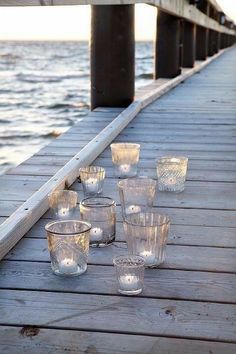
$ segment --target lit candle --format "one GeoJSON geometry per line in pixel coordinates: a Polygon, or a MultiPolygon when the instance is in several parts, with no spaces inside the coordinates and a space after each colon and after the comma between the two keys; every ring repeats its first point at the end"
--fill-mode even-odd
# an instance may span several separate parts
{"type": "Polygon", "coordinates": [[[126,174],[130,172],[131,166],[130,164],[123,164],[119,166],[119,171],[124,174],[126,174]]]}
{"type": "Polygon", "coordinates": [[[139,287],[139,278],[137,276],[131,275],[123,275],[125,276],[120,276],[119,280],[120,286],[122,290],[130,291],[137,290],[139,287]]]}
{"type": "Polygon", "coordinates": [[[139,255],[144,258],[146,266],[147,265],[152,265],[154,264],[156,259],[155,254],[154,254],[150,251],[144,251],[139,254],[139,255]]]}
{"type": "Polygon", "coordinates": [[[60,273],[63,274],[72,274],[77,272],[78,266],[76,262],[72,259],[69,258],[65,258],[65,259],[59,262],[58,267],[60,273]]]}
{"type": "Polygon", "coordinates": [[[67,207],[63,207],[59,209],[58,212],[58,217],[62,217],[61,218],[68,216],[69,212],[69,208],[67,207]]]}
{"type": "Polygon", "coordinates": [[[86,180],[85,184],[86,184],[87,191],[91,193],[97,193],[99,188],[99,183],[98,179],[90,177],[90,178],[86,180]]]}
{"type": "Polygon", "coordinates": [[[103,230],[101,228],[97,227],[93,228],[92,228],[90,232],[90,241],[97,241],[101,240],[101,239],[103,235],[103,230]]]}
{"type": "Polygon", "coordinates": [[[131,205],[127,207],[126,210],[126,215],[133,214],[133,213],[137,213],[141,212],[141,207],[137,205],[131,205]]]}

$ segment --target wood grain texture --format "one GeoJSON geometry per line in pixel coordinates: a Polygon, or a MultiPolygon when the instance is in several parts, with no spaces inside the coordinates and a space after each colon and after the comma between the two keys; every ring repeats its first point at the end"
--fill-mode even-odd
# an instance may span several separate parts
{"type": "Polygon", "coordinates": [[[236,305],[197,302],[146,298],[138,297],[133,298],[122,296],[118,297],[86,294],[56,293],[31,291],[1,290],[0,302],[1,310],[0,314],[2,323],[14,325],[22,325],[24,324],[54,328],[94,330],[99,328],[100,331],[117,332],[131,334],[131,333],[180,337],[235,342],[236,340],[235,328],[236,324],[236,305]]]}
{"type": "Polygon", "coordinates": [[[24,327],[12,327],[2,326],[0,329],[0,350],[2,354],[18,354],[32,353],[43,354],[47,353],[60,354],[68,353],[79,354],[163,354],[210,354],[208,353],[220,354],[224,353],[231,354],[235,354],[236,344],[181,339],[167,338],[155,336],[143,336],[108,333],[100,333],[84,331],[45,329],[45,328],[34,331],[38,335],[32,336],[28,335],[31,333],[30,328],[24,327]]]}

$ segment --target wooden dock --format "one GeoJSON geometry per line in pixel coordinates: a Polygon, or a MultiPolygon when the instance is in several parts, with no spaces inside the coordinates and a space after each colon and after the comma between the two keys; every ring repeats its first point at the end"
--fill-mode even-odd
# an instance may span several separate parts
{"type": "MultiPolygon", "coordinates": [[[[154,207],[171,217],[171,225],[166,262],[158,269],[145,269],[145,288],[141,296],[127,297],[117,294],[114,268],[112,264],[113,256],[127,253],[117,190],[112,166],[110,148],[106,148],[93,163],[106,168],[107,174],[103,194],[112,197],[117,201],[118,220],[116,242],[107,248],[90,250],[88,271],[80,277],[71,279],[56,277],[51,273],[44,228],[50,217],[48,211],[10,252],[0,264],[0,352],[13,354],[26,353],[38,353],[135,354],[223,354],[234,354],[236,349],[236,148],[236,48],[232,47],[199,73],[194,75],[141,111],[117,137],[115,141],[141,143],[140,174],[156,178],[155,160],[162,155],[184,155],[189,157],[189,168],[185,191],[180,194],[158,192],[154,207]]],[[[2,222],[88,143],[113,119],[121,112],[120,108],[98,108],[82,121],[31,158],[4,176],[0,176],[0,214],[2,222]]],[[[83,195],[80,183],[74,182],[72,189],[78,191],[81,200],[83,195]]]]}

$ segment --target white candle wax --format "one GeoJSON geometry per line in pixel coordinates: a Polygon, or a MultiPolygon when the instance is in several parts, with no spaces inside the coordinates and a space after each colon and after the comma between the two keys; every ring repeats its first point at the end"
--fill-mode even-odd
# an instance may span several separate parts
{"type": "Polygon", "coordinates": [[[123,164],[119,166],[119,170],[120,172],[125,174],[129,172],[130,172],[131,166],[130,164],[123,164]]]}
{"type": "Polygon", "coordinates": [[[95,227],[91,229],[90,234],[90,241],[97,241],[101,240],[101,239],[103,235],[103,231],[102,229],[98,227],[95,227]]]}
{"type": "Polygon", "coordinates": [[[67,207],[63,207],[59,209],[58,212],[58,217],[64,217],[68,216],[69,212],[69,208],[67,207]]]}
{"type": "Polygon", "coordinates": [[[127,275],[125,276],[121,276],[119,279],[120,286],[121,290],[131,291],[136,290],[139,288],[139,278],[136,276],[131,275],[127,275]]]}
{"type": "Polygon", "coordinates": [[[154,254],[150,251],[144,251],[139,254],[139,255],[144,258],[146,266],[147,265],[152,265],[154,264],[156,259],[155,254],[154,254]]]}
{"type": "Polygon", "coordinates": [[[97,193],[99,188],[99,183],[98,179],[94,178],[90,177],[92,178],[87,179],[85,183],[86,185],[87,191],[91,193],[97,193]]]}
{"type": "Polygon", "coordinates": [[[135,213],[137,213],[141,212],[141,207],[137,205],[131,205],[126,208],[126,213],[127,215],[135,213]]]}
{"type": "Polygon", "coordinates": [[[59,271],[62,274],[71,274],[76,273],[78,269],[78,265],[77,264],[74,260],[69,258],[65,258],[64,260],[60,261],[58,265],[59,271]]]}

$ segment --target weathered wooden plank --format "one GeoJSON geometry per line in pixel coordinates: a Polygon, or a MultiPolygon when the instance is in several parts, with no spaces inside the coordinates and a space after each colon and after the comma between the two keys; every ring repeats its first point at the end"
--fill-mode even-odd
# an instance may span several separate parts
{"type": "MultiPolygon", "coordinates": [[[[115,279],[115,268],[112,266],[89,266],[85,276],[75,279],[66,278],[62,279],[52,274],[49,263],[3,261],[0,265],[1,289],[7,289],[53,291],[67,292],[76,293],[85,293],[115,295],[117,294],[117,285],[115,279]],[[98,287],[98,278],[102,280],[98,287]]],[[[145,280],[143,293],[140,295],[144,297],[163,298],[218,302],[227,303],[236,303],[236,275],[230,274],[172,270],[160,269],[147,269],[145,272],[145,280]]]]}
{"type": "MultiPolygon", "coordinates": [[[[167,258],[165,262],[161,267],[167,269],[193,270],[206,271],[221,272],[236,273],[235,255],[236,253],[235,249],[226,248],[183,246],[167,245],[167,258]]],[[[47,239],[30,239],[23,238],[15,247],[15,248],[8,253],[5,258],[6,260],[25,261],[35,261],[42,262],[49,261],[49,255],[47,247],[47,239]]],[[[91,248],[89,254],[89,264],[112,265],[114,257],[120,254],[127,254],[127,247],[125,243],[116,242],[116,243],[102,250],[91,248]]]]}
{"type": "Polygon", "coordinates": [[[107,296],[84,294],[76,295],[78,294],[21,291],[9,290],[1,290],[0,305],[5,310],[1,310],[1,323],[7,325],[20,325],[24,324],[57,328],[66,328],[107,331],[112,332],[144,334],[215,340],[232,342],[236,340],[235,329],[236,317],[235,312],[236,306],[227,304],[205,303],[188,301],[166,300],[136,297],[137,298],[107,296]]]}
{"type": "Polygon", "coordinates": [[[100,333],[83,331],[67,330],[60,330],[40,328],[33,332],[35,336],[30,336],[30,328],[27,332],[27,327],[20,328],[14,327],[0,326],[0,350],[2,354],[19,354],[32,353],[43,354],[47,353],[60,354],[67,352],[75,354],[96,354],[100,353],[105,354],[177,354],[200,354],[210,354],[208,353],[220,354],[224,353],[231,354],[235,354],[236,344],[193,340],[168,338],[153,336],[143,336],[108,333],[100,333]]]}

